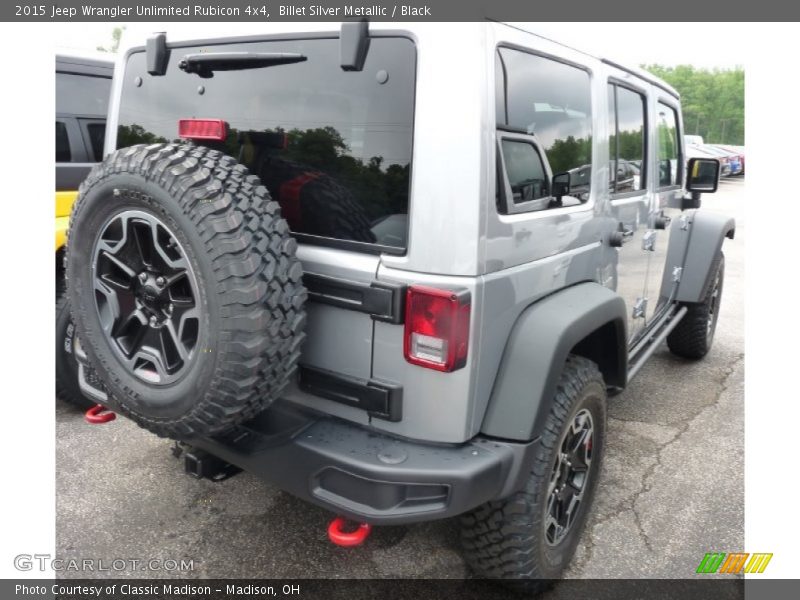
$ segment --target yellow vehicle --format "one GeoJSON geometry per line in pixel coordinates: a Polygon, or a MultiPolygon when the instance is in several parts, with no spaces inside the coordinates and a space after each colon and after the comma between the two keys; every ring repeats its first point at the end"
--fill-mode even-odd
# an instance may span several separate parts
{"type": "Polygon", "coordinates": [[[55,131],[56,147],[55,236],[56,272],[56,393],[60,398],[80,406],[89,406],[94,404],[81,394],[77,378],[77,369],[73,349],[74,327],[65,293],[66,289],[63,260],[70,211],[77,196],[80,184],[95,164],[102,160],[106,121],[113,71],[113,62],[104,58],[93,58],[71,55],[56,55],[56,116],[55,131]]]}

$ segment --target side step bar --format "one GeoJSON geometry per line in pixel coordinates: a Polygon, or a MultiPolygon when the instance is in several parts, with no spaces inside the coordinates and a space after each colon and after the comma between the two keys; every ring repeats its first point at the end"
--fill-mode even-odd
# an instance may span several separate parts
{"type": "Polygon", "coordinates": [[[654,352],[666,339],[671,332],[678,324],[687,311],[687,307],[683,306],[670,311],[664,318],[661,325],[639,342],[632,350],[629,356],[629,365],[627,379],[630,382],[654,352]]]}

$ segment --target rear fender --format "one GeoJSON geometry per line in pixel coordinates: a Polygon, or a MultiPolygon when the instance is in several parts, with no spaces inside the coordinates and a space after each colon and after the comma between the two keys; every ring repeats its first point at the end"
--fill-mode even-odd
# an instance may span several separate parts
{"type": "Polygon", "coordinates": [[[603,373],[607,386],[624,387],[627,377],[626,310],[624,300],[613,291],[597,283],[587,282],[564,289],[536,302],[522,312],[516,323],[506,345],[481,430],[486,435],[510,440],[529,441],[537,437],[552,404],[564,364],[570,353],[576,353],[595,361],[603,373]]]}

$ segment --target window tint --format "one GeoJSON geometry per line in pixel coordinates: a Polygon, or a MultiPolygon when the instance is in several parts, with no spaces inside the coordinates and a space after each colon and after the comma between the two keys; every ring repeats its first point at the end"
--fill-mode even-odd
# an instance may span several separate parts
{"type": "Polygon", "coordinates": [[[522,141],[503,139],[501,145],[506,173],[511,188],[513,204],[517,204],[549,196],[547,179],[544,166],[538,152],[532,144],[522,141]]]}
{"type": "Polygon", "coordinates": [[[610,146],[610,188],[612,192],[627,192],[641,190],[645,184],[643,176],[646,138],[645,127],[645,98],[640,94],[622,86],[610,85],[609,90],[610,146]]]}
{"type": "Polygon", "coordinates": [[[117,147],[176,139],[179,119],[194,117],[224,119],[228,124],[228,138],[216,147],[241,161],[264,182],[295,233],[315,236],[304,240],[325,243],[321,238],[363,242],[401,248],[406,247],[411,165],[416,53],[413,42],[405,38],[372,38],[363,72],[341,70],[339,39],[267,41],[229,44],[207,48],[182,48],[171,52],[165,77],[148,76],[144,52],[133,54],[129,59],[120,105],[117,147]],[[266,68],[215,72],[212,78],[202,79],[184,72],[176,66],[185,54],[201,52],[292,52],[307,56],[307,61],[266,68]],[[140,88],[133,83],[137,75],[144,80],[140,88]],[[206,89],[202,96],[196,90],[201,83],[206,89]]]}
{"type": "Polygon", "coordinates": [[[499,52],[504,69],[498,69],[497,77],[505,77],[505,86],[496,86],[499,94],[504,94],[496,99],[498,107],[506,107],[505,111],[498,110],[499,121],[507,126],[534,134],[544,150],[551,169],[553,173],[570,171],[572,187],[571,195],[576,196],[583,200],[588,199],[590,185],[592,134],[590,75],[582,69],[546,58],[502,47],[499,52]]]}
{"type": "Polygon", "coordinates": [[[56,162],[71,162],[71,154],[68,135],[66,127],[64,123],[56,120],[55,125],[55,140],[56,154],[55,158],[56,162]]]}
{"type": "Polygon", "coordinates": [[[681,170],[680,150],[678,138],[677,116],[675,110],[671,107],[659,102],[657,106],[657,121],[659,180],[659,186],[663,187],[681,184],[681,170]]]}
{"type": "Polygon", "coordinates": [[[99,77],[56,72],[56,112],[62,114],[99,116],[106,117],[107,113],[111,86],[111,79],[106,77],[99,77]]]}
{"type": "Polygon", "coordinates": [[[103,154],[105,131],[105,123],[88,123],[86,127],[91,145],[92,161],[99,162],[103,160],[103,154]]]}

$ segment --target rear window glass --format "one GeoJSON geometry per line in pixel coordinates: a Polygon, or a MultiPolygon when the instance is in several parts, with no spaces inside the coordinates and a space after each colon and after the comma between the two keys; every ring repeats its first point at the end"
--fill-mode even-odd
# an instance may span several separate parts
{"type": "Polygon", "coordinates": [[[111,85],[111,78],[56,72],[56,112],[60,114],[95,116],[101,116],[105,118],[107,114],[111,85]]]}
{"type": "Polygon", "coordinates": [[[188,118],[222,118],[229,126],[225,143],[202,142],[232,155],[258,175],[278,202],[293,232],[305,241],[335,240],[373,244],[392,250],[406,247],[412,143],[416,52],[413,42],[404,38],[372,38],[363,71],[342,71],[338,39],[267,41],[171,49],[166,76],[148,76],[144,52],[131,55],[126,72],[119,115],[117,146],[177,140],[178,120],[188,118]],[[201,52],[299,53],[308,58],[303,62],[260,68],[215,72],[210,79],[186,73],[176,66],[184,55],[201,52]],[[144,82],[138,87],[136,77],[144,82]]]}
{"type": "Polygon", "coordinates": [[[590,184],[592,138],[591,85],[589,73],[579,68],[544,57],[506,48],[500,48],[498,52],[501,64],[496,76],[503,79],[504,85],[497,85],[497,119],[499,124],[534,135],[543,148],[553,173],[571,172],[571,194],[583,200],[588,199],[590,184]]]}

